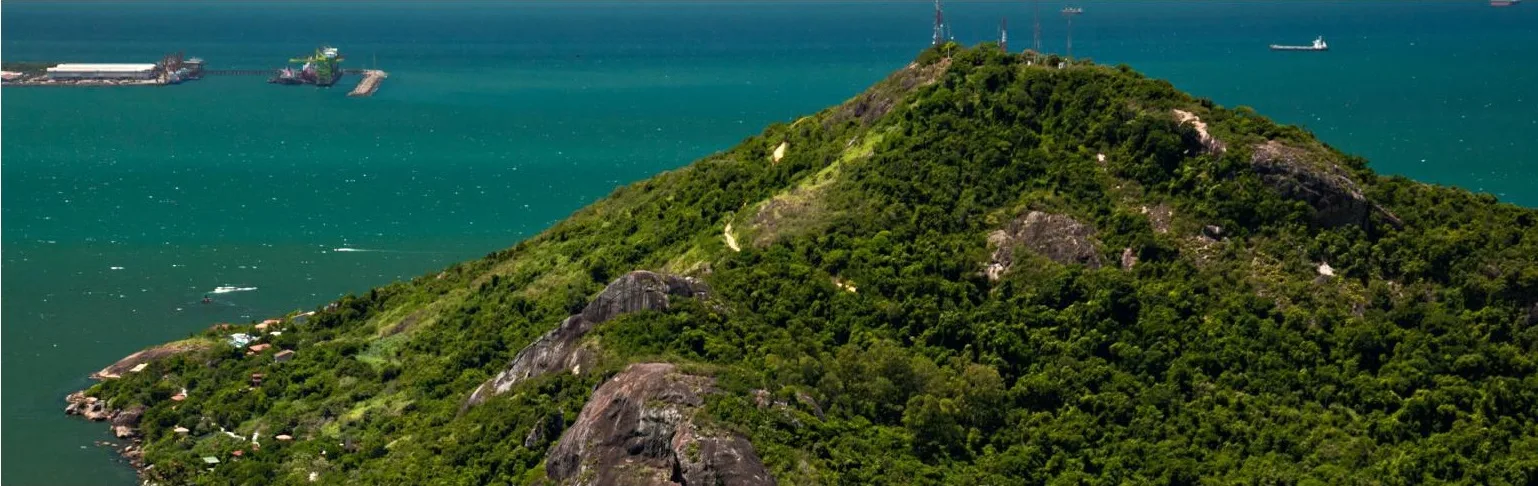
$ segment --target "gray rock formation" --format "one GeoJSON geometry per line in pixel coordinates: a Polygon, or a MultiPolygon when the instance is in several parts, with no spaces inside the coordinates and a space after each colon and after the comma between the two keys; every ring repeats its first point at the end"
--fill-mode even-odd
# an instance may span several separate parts
{"type": "Polygon", "coordinates": [[[1220,226],[1212,225],[1204,225],[1201,231],[1201,237],[1202,237],[1214,242],[1223,240],[1224,231],[1220,226]]]}
{"type": "Polygon", "coordinates": [[[989,245],[994,248],[991,259],[984,272],[991,280],[998,281],[1009,269],[1015,260],[1016,249],[1023,248],[1062,264],[1078,264],[1097,269],[1104,263],[1093,238],[1094,229],[1067,216],[1036,211],[1031,211],[1025,215],[1013,220],[1003,229],[995,231],[988,237],[989,245]]]}
{"type": "Polygon", "coordinates": [[[145,406],[139,405],[119,412],[111,419],[112,429],[117,438],[122,439],[136,437],[138,434],[137,428],[145,410],[145,406]]]}
{"type": "Polygon", "coordinates": [[[552,372],[565,371],[580,373],[583,365],[590,362],[592,353],[581,347],[581,339],[597,325],[627,313],[649,310],[660,310],[668,308],[670,296],[689,297],[702,297],[708,294],[708,288],[704,283],[689,278],[644,271],[633,271],[612,282],[578,314],[568,317],[555,329],[547,333],[517,353],[506,369],[474,390],[466,401],[465,406],[474,406],[495,395],[506,392],[516,383],[552,372]]]}
{"type": "Polygon", "coordinates": [[[142,364],[150,363],[171,357],[180,354],[197,351],[211,347],[211,343],[205,341],[185,340],[152,347],[134,353],[92,374],[91,378],[99,380],[116,379],[142,364]]]}
{"type": "Polygon", "coordinates": [[[1151,225],[1155,232],[1162,234],[1169,233],[1173,218],[1173,209],[1166,204],[1161,203],[1151,207],[1147,206],[1143,206],[1143,213],[1147,215],[1151,225]]]}
{"type": "Polygon", "coordinates": [[[95,397],[84,396],[84,392],[75,392],[66,397],[67,406],[64,412],[68,415],[79,415],[88,420],[95,421],[101,421],[112,419],[119,411],[107,407],[105,402],[95,397]]]}
{"type": "Polygon", "coordinates": [[[1315,209],[1314,220],[1317,224],[1330,227],[1352,224],[1363,225],[1374,205],[1367,200],[1359,186],[1350,176],[1348,172],[1333,162],[1304,149],[1289,146],[1276,141],[1255,146],[1251,163],[1263,181],[1286,197],[1306,202],[1315,209]]]}
{"type": "Polygon", "coordinates": [[[1209,132],[1207,124],[1196,115],[1187,111],[1176,109],[1173,112],[1178,123],[1183,125],[1188,123],[1191,124],[1197,133],[1203,152],[1215,155],[1222,155],[1226,150],[1226,145],[1209,132]]]}
{"type": "Polygon", "coordinates": [[[838,126],[849,120],[857,120],[863,125],[870,125],[892,110],[907,94],[920,87],[934,83],[943,75],[952,62],[947,58],[926,66],[921,66],[915,63],[892,74],[886,79],[836,108],[832,114],[824,120],[824,127],[838,126]]]}
{"type": "Polygon", "coordinates": [[[685,374],[667,363],[644,363],[632,365],[606,382],[597,389],[574,423],[547,455],[546,470],[549,478],[561,484],[584,485],[771,485],[775,482],[748,441],[728,432],[708,431],[696,426],[694,418],[703,403],[702,395],[714,392],[711,378],[685,374]]]}
{"type": "Polygon", "coordinates": [[[562,413],[556,413],[546,417],[542,420],[534,425],[526,436],[523,444],[525,448],[533,448],[545,444],[549,438],[556,434],[559,434],[565,427],[564,419],[562,413]]]}

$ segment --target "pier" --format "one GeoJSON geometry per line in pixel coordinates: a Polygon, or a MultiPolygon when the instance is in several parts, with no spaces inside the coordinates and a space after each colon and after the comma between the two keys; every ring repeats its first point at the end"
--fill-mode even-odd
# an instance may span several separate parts
{"type": "Polygon", "coordinates": [[[273,69],[212,69],[210,70],[204,70],[203,73],[206,76],[271,76],[276,71],[273,69]]]}
{"type": "Polygon", "coordinates": [[[350,92],[348,96],[355,97],[364,97],[371,96],[378,88],[384,79],[388,77],[388,73],[381,70],[365,70],[362,72],[363,78],[355,88],[350,92]]]}
{"type": "Polygon", "coordinates": [[[378,69],[342,68],[340,64],[344,59],[337,48],[322,45],[312,55],[289,59],[290,65],[279,69],[253,69],[246,67],[207,69],[203,60],[198,58],[187,58],[180,52],[166,55],[157,63],[70,63],[48,62],[0,62],[0,85],[11,86],[160,86],[171,85],[208,76],[266,76],[269,83],[326,87],[332,86],[346,75],[362,76],[357,85],[348,93],[349,97],[368,97],[374,94],[388,76],[388,72],[378,69]]]}

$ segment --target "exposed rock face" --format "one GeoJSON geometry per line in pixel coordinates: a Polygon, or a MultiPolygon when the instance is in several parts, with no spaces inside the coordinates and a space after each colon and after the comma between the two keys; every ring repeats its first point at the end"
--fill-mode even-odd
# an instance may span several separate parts
{"type": "Polygon", "coordinates": [[[709,432],[696,426],[693,417],[703,403],[701,395],[714,392],[712,379],[680,373],[671,363],[634,364],[598,388],[573,425],[547,455],[546,468],[549,478],[561,484],[590,485],[771,485],[775,483],[749,442],[733,434],[709,432]]]}
{"type": "Polygon", "coordinates": [[[1094,230],[1068,216],[1032,211],[1012,221],[1003,229],[994,232],[988,236],[989,245],[995,249],[985,271],[990,280],[996,281],[1006,274],[1015,259],[1015,251],[1021,247],[1062,264],[1078,264],[1097,269],[1103,262],[1093,238],[1094,230]]]}
{"type": "Polygon", "coordinates": [[[111,420],[112,428],[116,437],[121,439],[134,437],[138,435],[136,428],[139,424],[145,409],[141,404],[119,412],[111,420]]]}
{"type": "Polygon", "coordinates": [[[1374,206],[1363,194],[1361,189],[1345,170],[1331,161],[1323,160],[1306,150],[1285,145],[1275,140],[1255,147],[1251,163],[1266,184],[1278,190],[1283,196],[1304,201],[1315,209],[1314,222],[1329,227],[1366,223],[1369,212],[1374,206]]]}
{"type": "Polygon", "coordinates": [[[949,68],[951,61],[948,57],[927,66],[921,66],[915,63],[890,75],[887,79],[845,103],[823,122],[825,127],[837,126],[851,119],[857,120],[863,125],[869,125],[889,112],[902,98],[915,89],[935,82],[949,68]]]}
{"type": "Polygon", "coordinates": [[[520,351],[506,369],[476,389],[466,401],[466,406],[476,405],[495,395],[505,392],[518,382],[556,371],[580,372],[582,366],[591,360],[591,352],[581,347],[580,340],[597,325],[627,313],[649,310],[660,310],[668,308],[670,296],[691,297],[703,297],[710,291],[704,283],[689,278],[644,271],[634,271],[612,282],[578,314],[566,318],[560,325],[520,351]]]}
{"type": "Polygon", "coordinates": [[[526,436],[523,444],[525,448],[532,448],[546,443],[549,437],[554,433],[558,433],[565,428],[564,420],[562,415],[558,413],[547,417],[535,425],[526,436]]]}
{"type": "Polygon", "coordinates": [[[113,419],[111,423],[115,426],[137,427],[139,424],[145,411],[145,406],[139,405],[119,412],[113,419]]]}
{"type": "MultiPolygon", "coordinates": [[[[772,394],[766,390],[760,389],[752,391],[754,404],[761,409],[767,409],[772,407],[777,409],[784,410],[790,408],[790,402],[782,400],[774,400],[772,394]]],[[[804,406],[813,415],[820,419],[825,419],[825,414],[814,398],[803,392],[797,391],[794,396],[797,402],[804,406]]]]}
{"type": "Polygon", "coordinates": [[[91,421],[103,421],[113,418],[118,411],[107,407],[105,402],[95,397],[84,396],[84,392],[75,392],[66,397],[67,406],[64,412],[68,415],[79,415],[91,421]]]}
{"type": "Polygon", "coordinates": [[[1223,230],[1220,226],[1212,225],[1206,225],[1202,228],[1201,237],[1214,242],[1223,240],[1223,230]]]}
{"type": "Polygon", "coordinates": [[[101,380],[118,378],[138,366],[179,354],[208,348],[212,344],[205,341],[181,341],[153,347],[136,352],[97,372],[92,374],[91,378],[101,380]]]}
{"type": "Polygon", "coordinates": [[[689,486],[700,485],[774,485],[775,481],[765,468],[747,440],[734,435],[722,437],[701,437],[694,435],[698,430],[692,426],[679,431],[680,436],[675,439],[673,452],[678,462],[677,471],[682,480],[676,483],[689,486]]]}
{"type": "Polygon", "coordinates": [[[1136,253],[1129,247],[1124,249],[1120,258],[1121,268],[1129,270],[1135,266],[1138,260],[1137,261],[1136,253]]]}
{"type": "MultiPolygon", "coordinates": [[[[94,397],[86,396],[82,390],[67,395],[66,399],[67,405],[64,412],[68,415],[79,415],[91,421],[109,421],[111,431],[117,439],[127,439],[130,443],[116,451],[138,472],[140,478],[150,484],[150,467],[143,461],[142,439],[137,428],[146,408],[140,405],[124,410],[109,408],[104,400],[94,397]]],[[[110,443],[99,442],[98,445],[110,445],[110,443]]]]}
{"type": "Polygon", "coordinates": [[[1180,124],[1191,124],[1198,134],[1200,142],[1203,148],[1204,152],[1216,155],[1221,155],[1226,151],[1226,147],[1222,142],[1209,133],[1207,124],[1201,120],[1198,116],[1190,112],[1176,109],[1172,111],[1180,124]]]}
{"type": "Polygon", "coordinates": [[[1162,234],[1169,233],[1173,217],[1173,209],[1167,205],[1162,203],[1151,207],[1145,206],[1141,209],[1148,217],[1151,225],[1155,232],[1162,234]]]}

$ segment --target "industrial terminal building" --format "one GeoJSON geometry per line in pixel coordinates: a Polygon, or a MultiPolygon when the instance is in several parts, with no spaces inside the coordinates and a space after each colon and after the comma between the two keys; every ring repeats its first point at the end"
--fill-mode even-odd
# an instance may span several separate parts
{"type": "Polygon", "coordinates": [[[66,63],[45,69],[50,79],[60,80],[93,79],[136,79],[147,80],[156,78],[156,64],[100,64],[78,63],[66,63]]]}

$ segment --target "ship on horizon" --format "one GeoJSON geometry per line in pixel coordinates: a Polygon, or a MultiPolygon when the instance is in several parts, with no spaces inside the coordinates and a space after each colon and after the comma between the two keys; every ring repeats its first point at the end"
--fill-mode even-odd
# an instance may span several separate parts
{"type": "Polygon", "coordinates": [[[1490,6],[1495,7],[1508,7],[1516,4],[1521,2],[1521,0],[1490,0],[1490,6]]]}
{"type": "Polygon", "coordinates": [[[1328,51],[1328,44],[1323,40],[1322,35],[1314,40],[1312,44],[1307,46],[1291,45],[1284,45],[1272,44],[1269,46],[1271,50],[1286,51],[1328,51]]]}

